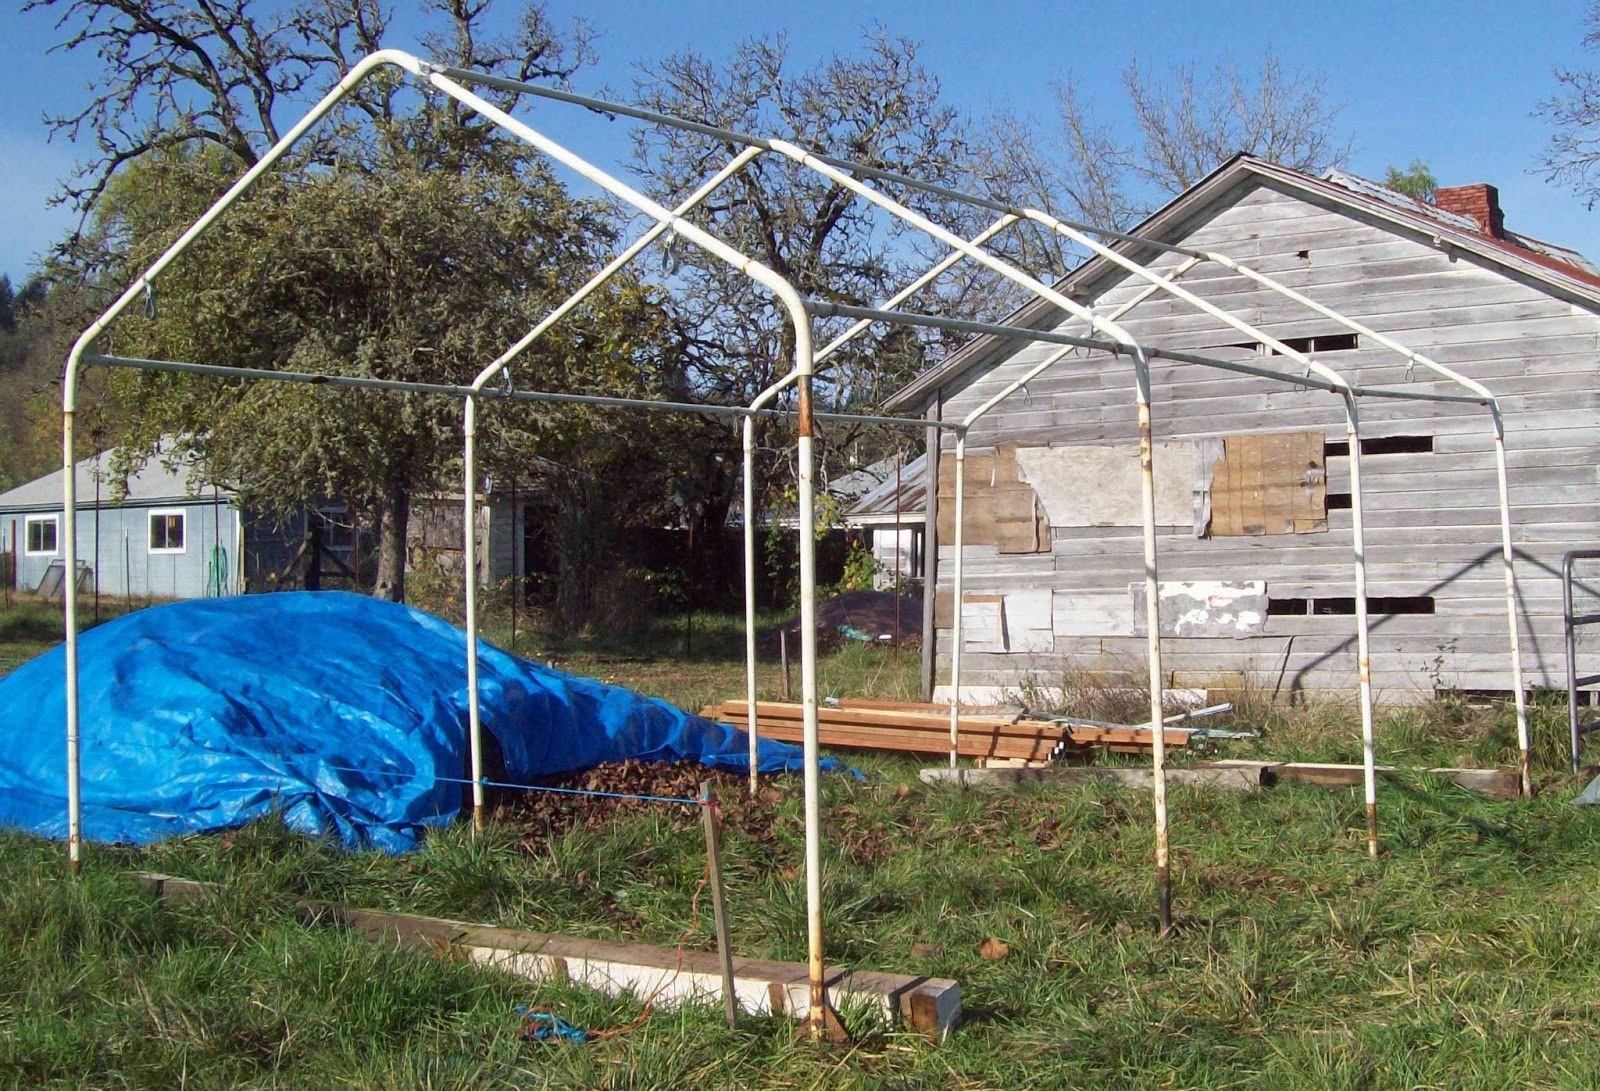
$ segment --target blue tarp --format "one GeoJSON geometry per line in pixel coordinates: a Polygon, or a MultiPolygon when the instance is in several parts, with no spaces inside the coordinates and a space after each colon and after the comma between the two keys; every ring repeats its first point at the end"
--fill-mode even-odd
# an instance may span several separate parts
{"type": "MultiPolygon", "coordinates": [[[[460,809],[466,760],[465,633],[417,609],[341,592],[294,592],[191,601],[141,610],[87,631],[79,639],[84,837],[96,841],[146,843],[181,834],[238,826],[278,810],[293,829],[394,852],[415,848],[426,826],[449,822],[460,809]]],[[[484,728],[500,743],[507,778],[517,784],[618,759],[695,760],[721,768],[748,769],[746,734],[623,689],[555,671],[480,643],[480,692],[484,728]]],[[[64,649],[56,648],[0,680],[0,823],[51,837],[65,837],[64,649]]],[[[802,768],[798,748],[761,739],[759,768],[768,773],[802,768]]]]}

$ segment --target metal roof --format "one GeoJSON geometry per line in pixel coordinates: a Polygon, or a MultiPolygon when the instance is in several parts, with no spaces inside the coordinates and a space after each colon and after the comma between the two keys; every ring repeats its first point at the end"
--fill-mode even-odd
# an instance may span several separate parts
{"type": "Polygon", "coordinates": [[[844,520],[852,523],[893,522],[898,514],[901,520],[923,519],[926,508],[926,452],[904,463],[896,475],[894,459],[885,460],[868,469],[876,471],[887,466],[887,475],[875,486],[862,494],[844,514],[844,520]]]}
{"type": "MultiPolygon", "coordinates": [[[[98,481],[102,506],[149,506],[165,503],[187,503],[199,500],[199,479],[192,462],[182,461],[168,465],[160,454],[152,456],[133,474],[125,476],[113,469],[114,451],[109,450],[78,462],[75,468],[79,506],[89,508],[94,507],[98,481]]],[[[56,471],[0,494],[0,513],[60,511],[63,505],[63,470],[56,471]]],[[[232,490],[222,489],[223,497],[232,498],[232,490]]]]}

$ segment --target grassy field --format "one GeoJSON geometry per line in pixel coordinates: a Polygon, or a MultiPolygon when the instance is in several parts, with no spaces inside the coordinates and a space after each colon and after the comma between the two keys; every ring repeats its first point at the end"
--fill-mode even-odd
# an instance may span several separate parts
{"type": "MultiPolygon", "coordinates": [[[[65,878],[60,846],[0,833],[0,1087],[643,1087],[1593,1088],[1600,1065],[1600,967],[1587,951],[1600,923],[1600,812],[1566,803],[1579,781],[1558,774],[1561,709],[1537,708],[1542,795],[1500,804],[1418,777],[1401,777],[1381,789],[1384,857],[1368,861],[1358,794],[1290,785],[1247,796],[1185,790],[1172,792],[1177,932],[1156,941],[1147,795],[1105,786],[972,791],[921,786],[913,760],[855,759],[868,778],[825,778],[827,927],[830,958],[859,966],[958,978],[969,1020],[945,1046],[859,1022],[853,1046],[811,1046],[780,1022],[750,1018],[730,1033],[717,1010],[658,1011],[630,1034],[577,1046],[519,1042],[517,1005],[543,1004],[582,1028],[619,1027],[639,1016],[639,1001],[532,983],[298,924],[284,897],[297,894],[566,933],[676,944],[687,928],[704,854],[694,816],[669,808],[620,808],[604,820],[537,835],[507,822],[475,842],[461,827],[441,831],[411,857],[352,854],[290,834],[274,823],[137,850],[94,846],[81,879],[65,878]],[[123,876],[136,867],[225,883],[230,893],[213,905],[162,908],[123,876]],[[985,960],[978,949],[992,936],[1010,945],[1005,957],[985,960]]],[[[730,805],[726,855],[735,946],[742,955],[798,959],[805,953],[799,785],[780,778],[761,802],[730,805]]],[[[1383,719],[1380,751],[1396,764],[1505,759],[1510,733],[1507,713],[1448,701],[1383,719]]],[[[523,648],[691,704],[738,691],[739,664],[710,639],[687,661],[634,649],[523,648]]],[[[1356,752],[1348,709],[1248,710],[1264,737],[1228,751],[1344,760],[1356,752]]],[[[903,692],[915,675],[914,654],[897,664],[867,648],[829,658],[823,688],[903,692]]],[[[689,944],[711,946],[704,919],[689,944]]]]}

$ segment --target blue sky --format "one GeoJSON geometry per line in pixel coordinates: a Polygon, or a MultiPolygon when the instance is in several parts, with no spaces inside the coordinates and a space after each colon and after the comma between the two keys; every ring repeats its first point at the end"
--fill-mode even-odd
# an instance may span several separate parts
{"type": "MultiPolygon", "coordinates": [[[[1208,67],[1227,51],[1249,64],[1270,46],[1288,67],[1322,72],[1332,100],[1344,106],[1339,125],[1355,144],[1350,169],[1380,179],[1387,165],[1424,160],[1444,185],[1486,181],[1499,186],[1508,228],[1600,256],[1600,211],[1589,212],[1575,196],[1530,174],[1549,132],[1546,123],[1533,115],[1538,103],[1557,90],[1552,68],[1600,61],[1581,51],[1584,4],[1580,2],[1478,3],[1297,2],[1096,4],[877,0],[874,4],[708,0],[688,5],[630,0],[577,5],[550,0],[558,19],[579,13],[599,32],[600,65],[577,77],[575,89],[627,93],[634,64],[691,46],[713,57],[725,56],[739,39],[761,32],[788,31],[797,62],[856,47],[864,25],[872,21],[923,44],[922,61],[942,79],[948,100],[979,115],[995,104],[1049,118],[1054,83],[1069,74],[1115,123],[1120,71],[1134,56],[1152,68],[1182,61],[1208,67]]],[[[72,224],[68,212],[46,208],[47,200],[78,154],[70,144],[48,142],[40,114],[78,106],[93,58],[45,52],[60,37],[50,13],[21,14],[11,6],[0,17],[7,55],[0,71],[0,270],[19,280],[35,257],[72,224]]],[[[626,153],[621,126],[592,125],[587,114],[557,118],[550,112],[551,133],[602,161],[626,153]]]]}

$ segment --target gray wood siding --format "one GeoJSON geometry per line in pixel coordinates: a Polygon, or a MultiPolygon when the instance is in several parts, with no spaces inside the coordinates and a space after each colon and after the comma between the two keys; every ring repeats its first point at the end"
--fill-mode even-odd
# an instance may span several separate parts
{"type": "MultiPolygon", "coordinates": [[[[1500,397],[1505,416],[1527,679],[1530,685],[1564,686],[1558,576],[1563,552],[1596,545],[1600,519],[1600,316],[1484,262],[1261,185],[1193,228],[1185,243],[1229,254],[1486,385],[1500,397]]],[[[1389,698],[1426,692],[1436,680],[1470,689],[1508,689],[1510,679],[1493,447],[1487,411],[1480,407],[1364,399],[1360,405],[1364,436],[1432,436],[1433,452],[1363,457],[1370,596],[1433,596],[1436,614],[1374,617],[1372,653],[1375,686],[1389,698]]],[[[1027,446],[1137,443],[1133,382],[1128,362],[1081,349],[994,411],[969,435],[969,452],[1006,442],[1027,446]]],[[[1269,431],[1321,430],[1330,443],[1346,440],[1343,406],[1332,394],[1160,360],[1153,366],[1155,434],[1158,441],[1269,431]]],[[[1274,599],[1353,596],[1350,511],[1330,509],[1327,533],[1199,540],[1188,526],[1165,528],[1160,540],[1162,580],[1265,580],[1274,599]]],[[[1274,616],[1257,637],[1166,640],[1163,666],[1177,676],[1251,674],[1270,689],[1281,677],[1284,692],[1355,687],[1353,616],[1274,616]]],[[[1002,556],[991,546],[966,547],[965,587],[975,593],[1046,587],[1102,594],[1123,592],[1142,577],[1140,530],[1133,527],[1053,528],[1049,554],[1002,556]]],[[[1139,637],[1058,637],[1052,654],[963,653],[963,684],[1012,684],[1078,667],[1142,669],[1145,642],[1139,637]]],[[[1256,340],[1179,301],[1156,294],[1119,320],[1131,336],[1153,346],[1194,350],[1296,373],[1293,361],[1221,346],[1256,340]]],[[[1200,265],[1179,281],[1203,298],[1280,338],[1342,332],[1337,325],[1215,265],[1200,265]]],[[[944,393],[946,419],[958,419],[1059,347],[1032,344],[944,393]]],[[[1387,350],[1366,343],[1356,350],[1321,354],[1320,360],[1363,385],[1407,385],[1405,364],[1387,350]]],[[[1133,297],[1144,284],[1130,277],[1104,280],[1085,299],[1104,315],[1133,297]]],[[[1327,491],[1349,493],[1349,459],[1329,455],[1327,491]]],[[[1418,368],[1408,384],[1415,389],[1459,393],[1418,368]]],[[[954,570],[949,545],[939,551],[939,584],[948,589],[954,570]]],[[[940,684],[948,683],[949,631],[939,640],[940,684]]],[[[1085,323],[1073,319],[1058,328],[1082,335],[1085,323]]],[[[1169,270],[1182,259],[1168,255],[1151,264],[1169,270]]]]}

